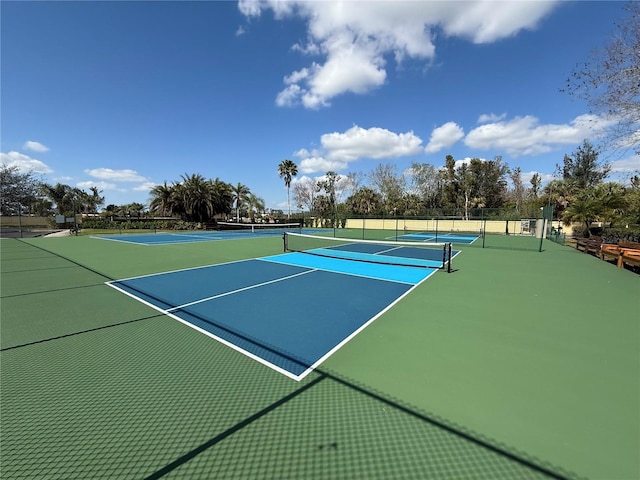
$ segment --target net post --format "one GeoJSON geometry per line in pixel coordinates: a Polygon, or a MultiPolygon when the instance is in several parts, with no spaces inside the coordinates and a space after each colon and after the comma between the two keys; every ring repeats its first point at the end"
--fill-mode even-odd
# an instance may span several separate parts
{"type": "Polygon", "coordinates": [[[447,273],[451,273],[452,254],[452,243],[448,243],[448,247],[446,247],[448,250],[448,260],[447,273]]]}
{"type": "Polygon", "coordinates": [[[287,232],[283,232],[283,237],[282,235],[283,241],[283,251],[286,253],[288,250],[288,241],[287,232]]]}

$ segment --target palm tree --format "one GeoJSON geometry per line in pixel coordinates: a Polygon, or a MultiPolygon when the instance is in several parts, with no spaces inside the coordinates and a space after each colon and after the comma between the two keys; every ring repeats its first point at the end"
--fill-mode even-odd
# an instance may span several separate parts
{"type": "Polygon", "coordinates": [[[239,182],[238,181],[237,185],[231,187],[233,201],[236,207],[236,221],[239,222],[239,217],[240,207],[245,204],[251,192],[248,187],[239,182]]]}
{"type": "Polygon", "coordinates": [[[135,215],[136,218],[140,219],[144,212],[145,207],[142,203],[134,202],[128,205],[128,209],[132,217],[135,215]]]}
{"type": "Polygon", "coordinates": [[[42,184],[42,194],[50,200],[56,207],[57,214],[65,215],[73,213],[73,206],[71,202],[73,195],[73,188],[65,184],[57,183],[56,185],[52,186],[48,184],[42,184]]]}
{"type": "Polygon", "coordinates": [[[97,213],[98,208],[102,207],[105,202],[105,197],[100,195],[101,191],[95,186],[90,187],[91,195],[89,195],[90,203],[90,213],[97,213]]]}
{"type": "Polygon", "coordinates": [[[362,215],[369,215],[371,212],[379,209],[382,202],[381,196],[371,188],[367,187],[362,187],[353,195],[346,200],[347,207],[355,213],[362,215]]]}
{"type": "Polygon", "coordinates": [[[98,208],[104,205],[104,197],[100,195],[101,191],[100,192],[96,186],[90,187],[91,194],[88,193],[81,189],[75,188],[71,189],[67,194],[71,200],[75,200],[77,207],[78,213],[97,213],[98,208]]]}
{"type": "Polygon", "coordinates": [[[296,176],[298,172],[296,164],[292,160],[286,159],[279,164],[278,169],[280,178],[283,178],[287,189],[288,218],[290,218],[291,209],[290,206],[290,188],[292,177],[296,176]]]}
{"type": "Polygon", "coordinates": [[[214,209],[213,194],[210,182],[206,180],[202,175],[198,174],[186,175],[181,176],[183,180],[181,190],[180,188],[184,210],[188,221],[207,222],[215,214],[214,209]]]}
{"type": "Polygon", "coordinates": [[[256,212],[264,212],[265,206],[264,199],[253,194],[249,192],[247,200],[249,211],[250,218],[252,223],[254,222],[256,212]]]}
{"type": "Polygon", "coordinates": [[[594,188],[589,188],[583,191],[564,211],[562,217],[563,221],[567,224],[574,222],[580,222],[584,224],[586,237],[590,236],[589,228],[594,221],[612,222],[622,214],[627,203],[624,196],[624,186],[611,182],[613,183],[601,184],[594,188]]]}
{"type": "Polygon", "coordinates": [[[232,212],[233,198],[232,187],[231,185],[217,178],[213,180],[209,180],[212,194],[212,200],[214,208],[214,214],[217,215],[222,214],[227,215],[232,212]]]}
{"type": "Polygon", "coordinates": [[[166,181],[161,185],[157,185],[152,188],[150,192],[151,197],[150,204],[150,210],[153,214],[161,216],[173,215],[173,208],[175,201],[175,190],[174,186],[168,186],[166,181]]]}

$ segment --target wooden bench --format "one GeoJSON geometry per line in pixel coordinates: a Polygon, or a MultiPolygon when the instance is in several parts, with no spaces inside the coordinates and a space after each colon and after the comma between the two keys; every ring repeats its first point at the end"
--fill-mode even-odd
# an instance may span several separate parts
{"type": "Polygon", "coordinates": [[[596,256],[600,256],[601,252],[601,248],[603,241],[601,237],[591,237],[589,238],[580,238],[576,239],[576,249],[577,249],[586,253],[595,255],[596,256]]]}
{"type": "Polygon", "coordinates": [[[640,243],[632,242],[622,241],[617,244],[602,244],[600,250],[600,258],[603,260],[614,260],[619,268],[624,268],[624,265],[636,266],[640,266],[640,243]]]}

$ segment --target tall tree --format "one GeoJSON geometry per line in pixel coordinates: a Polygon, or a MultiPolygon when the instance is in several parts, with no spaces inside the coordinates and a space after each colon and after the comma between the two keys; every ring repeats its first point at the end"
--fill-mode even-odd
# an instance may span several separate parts
{"type": "Polygon", "coordinates": [[[501,156],[497,156],[492,160],[481,160],[477,158],[471,159],[470,164],[470,169],[473,175],[475,184],[475,189],[473,196],[484,200],[482,202],[486,208],[497,208],[503,205],[507,191],[507,177],[509,170],[508,166],[503,162],[501,156]]]}
{"type": "Polygon", "coordinates": [[[611,167],[608,163],[601,164],[598,162],[599,152],[588,140],[584,140],[583,142],[572,155],[565,155],[562,168],[558,167],[564,181],[568,182],[571,186],[577,190],[582,190],[593,187],[602,182],[610,173],[611,167]]]}
{"type": "Polygon", "coordinates": [[[610,183],[606,184],[601,184],[595,187],[580,191],[577,197],[566,209],[562,214],[562,218],[565,224],[569,224],[572,222],[580,222],[584,224],[585,228],[585,234],[589,237],[589,228],[593,222],[598,221],[611,223],[616,219],[621,217],[627,204],[624,194],[624,187],[616,183],[610,183]]]}
{"type": "Polygon", "coordinates": [[[316,182],[304,176],[303,179],[295,183],[293,187],[294,196],[294,200],[299,209],[306,207],[310,212],[312,210],[317,190],[316,189],[316,182]]]}
{"type": "Polygon", "coordinates": [[[515,169],[511,170],[509,174],[512,182],[513,188],[511,194],[514,203],[517,211],[520,212],[525,199],[526,194],[526,190],[522,181],[521,174],[521,167],[516,167],[515,169]]]}
{"type": "Polygon", "coordinates": [[[298,172],[296,164],[292,161],[288,159],[284,159],[278,166],[279,176],[284,179],[285,185],[287,189],[288,218],[290,218],[291,211],[290,200],[290,187],[292,178],[296,176],[298,172]]]}
{"type": "Polygon", "coordinates": [[[29,205],[37,200],[39,196],[39,192],[41,181],[31,172],[21,172],[17,166],[10,166],[3,163],[0,167],[0,212],[4,215],[16,213],[21,213],[27,210],[29,205]]]}
{"type": "MultiPolygon", "coordinates": [[[[462,163],[456,170],[455,179],[458,185],[458,189],[461,194],[459,201],[459,206],[462,206],[464,210],[464,218],[469,219],[469,210],[472,206],[472,198],[476,198],[475,193],[477,190],[477,178],[467,163],[462,163]]],[[[480,201],[484,202],[484,199],[480,201]]]]}
{"type": "Polygon", "coordinates": [[[318,191],[323,190],[327,195],[331,208],[334,209],[336,202],[336,187],[339,177],[337,173],[332,171],[329,171],[325,174],[324,179],[318,181],[317,184],[318,191]]]}
{"type": "Polygon", "coordinates": [[[602,49],[595,51],[588,60],[576,66],[567,80],[565,91],[571,95],[586,101],[593,113],[603,115],[613,120],[609,129],[608,142],[611,147],[622,149],[631,148],[640,154],[640,136],[638,132],[640,126],[640,54],[640,2],[630,1],[625,6],[627,16],[618,26],[609,44],[602,49]]]}
{"type": "Polygon", "coordinates": [[[166,181],[161,185],[157,185],[152,188],[150,192],[150,196],[151,198],[149,204],[151,213],[161,216],[173,215],[173,208],[176,200],[175,195],[175,190],[174,186],[169,186],[166,181]]]}
{"type": "Polygon", "coordinates": [[[418,195],[427,208],[435,208],[439,207],[442,193],[442,175],[432,164],[412,162],[411,167],[411,190],[418,195]]]}
{"type": "Polygon", "coordinates": [[[236,221],[240,221],[240,209],[247,201],[251,192],[249,188],[245,185],[239,182],[237,184],[231,187],[232,195],[233,200],[235,204],[236,214],[236,221]]]}
{"type": "Polygon", "coordinates": [[[350,195],[354,195],[360,188],[365,176],[362,172],[350,172],[346,175],[345,184],[345,191],[350,195]]]}
{"type": "Polygon", "coordinates": [[[360,215],[368,215],[380,209],[382,205],[382,200],[379,194],[372,189],[367,187],[362,187],[354,194],[347,198],[346,203],[347,210],[360,215]]]}
{"type": "Polygon", "coordinates": [[[259,197],[252,193],[249,193],[247,197],[247,204],[251,223],[255,222],[255,217],[256,213],[260,213],[264,212],[265,208],[265,203],[263,198],[259,197]]]}
{"type": "Polygon", "coordinates": [[[445,156],[445,167],[443,171],[443,191],[442,206],[448,208],[456,208],[458,203],[459,190],[459,186],[456,180],[456,163],[454,157],[450,155],[445,156]]]}
{"type": "Polygon", "coordinates": [[[380,194],[384,208],[389,213],[393,212],[393,209],[398,207],[405,192],[406,180],[404,176],[397,173],[397,169],[395,164],[379,164],[369,175],[369,182],[374,189],[380,194]]]}
{"type": "Polygon", "coordinates": [[[182,204],[187,220],[198,222],[207,222],[214,216],[215,212],[211,183],[206,180],[202,175],[198,174],[186,175],[182,176],[181,188],[179,189],[182,199],[182,204]]]}
{"type": "Polygon", "coordinates": [[[42,194],[51,201],[55,205],[56,211],[59,214],[67,216],[77,213],[78,209],[77,200],[78,194],[77,189],[65,184],[58,183],[54,185],[46,184],[42,184],[41,187],[42,194]]]}
{"type": "Polygon", "coordinates": [[[231,185],[223,181],[216,177],[215,179],[209,181],[211,192],[214,215],[226,215],[230,214],[232,210],[233,196],[231,185]]]}
{"type": "Polygon", "coordinates": [[[325,220],[323,227],[324,226],[328,226],[326,220],[327,219],[331,219],[331,223],[333,223],[333,214],[334,210],[333,205],[331,201],[327,195],[321,195],[323,194],[315,196],[313,207],[313,211],[317,213],[320,218],[325,220]]]}
{"type": "Polygon", "coordinates": [[[536,172],[532,177],[530,181],[531,186],[530,191],[530,195],[533,199],[537,199],[540,192],[541,187],[541,183],[542,181],[540,175],[536,172]]]}
{"type": "Polygon", "coordinates": [[[552,180],[543,188],[543,194],[540,198],[543,204],[549,205],[554,207],[554,211],[560,219],[565,209],[576,199],[576,195],[575,190],[569,182],[562,180],[552,180]]]}
{"type": "MultiPolygon", "coordinates": [[[[316,208],[313,209],[320,211],[325,215],[333,217],[336,212],[336,186],[340,177],[336,172],[328,171],[325,175],[323,179],[317,182],[317,190],[326,192],[326,196],[321,195],[316,198],[316,205],[320,205],[320,210],[316,208]]],[[[336,219],[332,218],[332,223],[336,219]]]]}
{"type": "Polygon", "coordinates": [[[95,186],[89,188],[91,193],[89,193],[78,189],[78,194],[79,200],[81,207],[82,213],[90,213],[94,214],[97,213],[98,209],[103,206],[105,201],[104,197],[99,194],[103,193],[95,186]]]}

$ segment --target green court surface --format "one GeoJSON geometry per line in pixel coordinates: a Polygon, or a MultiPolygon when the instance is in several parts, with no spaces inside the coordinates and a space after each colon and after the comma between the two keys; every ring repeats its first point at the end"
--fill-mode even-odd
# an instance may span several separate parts
{"type": "MultiPolygon", "coordinates": [[[[555,478],[639,479],[640,471],[640,276],[574,250],[545,241],[542,254],[535,250],[536,239],[492,238],[490,248],[459,245],[453,273],[437,272],[373,322],[299,383],[105,285],[106,281],[282,253],[282,240],[276,237],[147,247],[82,237],[0,240],[1,277],[0,332],[0,476],[4,479],[24,478],[55,479],[117,478],[121,479],[302,478],[463,478],[494,479],[555,478]]],[[[329,316],[341,305],[311,290],[304,298],[275,298],[264,309],[322,310],[329,316]]]]}

